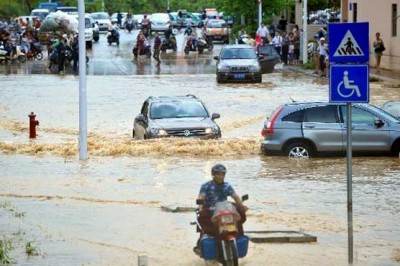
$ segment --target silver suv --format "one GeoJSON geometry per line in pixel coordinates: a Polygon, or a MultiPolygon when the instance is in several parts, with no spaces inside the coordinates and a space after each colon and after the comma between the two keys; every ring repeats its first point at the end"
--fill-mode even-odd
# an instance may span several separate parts
{"type": "MultiPolygon", "coordinates": [[[[292,103],[282,105],[271,114],[264,123],[264,126],[261,133],[264,137],[261,147],[264,154],[282,154],[298,158],[306,158],[323,154],[337,154],[344,155],[346,151],[346,125],[347,113],[346,104],[338,103],[316,102],[307,102],[303,103],[292,103]]],[[[392,154],[399,157],[400,147],[400,120],[379,108],[369,104],[352,104],[352,149],[355,154],[392,154]]]]}

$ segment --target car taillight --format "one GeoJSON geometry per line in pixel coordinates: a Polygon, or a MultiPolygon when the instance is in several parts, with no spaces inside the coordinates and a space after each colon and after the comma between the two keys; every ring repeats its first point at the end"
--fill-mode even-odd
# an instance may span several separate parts
{"type": "Polygon", "coordinates": [[[267,124],[266,127],[264,126],[261,132],[262,137],[263,136],[268,135],[272,135],[274,130],[274,124],[279,114],[283,109],[283,107],[281,106],[274,112],[267,124]]]}

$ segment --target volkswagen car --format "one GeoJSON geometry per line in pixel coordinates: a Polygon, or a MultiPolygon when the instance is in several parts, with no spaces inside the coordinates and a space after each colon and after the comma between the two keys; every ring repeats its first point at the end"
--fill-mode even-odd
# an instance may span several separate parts
{"type": "Polygon", "coordinates": [[[133,128],[133,139],[146,139],[170,137],[197,138],[208,139],[221,137],[221,132],[220,127],[216,124],[215,119],[219,118],[220,114],[214,113],[210,114],[202,101],[194,95],[187,95],[183,96],[161,96],[157,97],[151,96],[143,103],[140,114],[134,119],[133,128]]]}

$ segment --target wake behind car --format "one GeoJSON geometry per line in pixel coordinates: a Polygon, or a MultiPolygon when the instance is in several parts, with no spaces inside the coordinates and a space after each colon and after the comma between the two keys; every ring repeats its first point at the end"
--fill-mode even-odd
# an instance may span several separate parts
{"type": "Polygon", "coordinates": [[[236,82],[255,82],[262,83],[262,75],[263,71],[261,66],[259,60],[263,59],[263,56],[258,56],[252,47],[248,45],[243,44],[234,44],[232,45],[227,45],[222,48],[219,56],[214,56],[214,58],[217,62],[216,68],[217,82],[219,83],[231,81],[236,82]]]}
{"type": "MultiPolygon", "coordinates": [[[[293,103],[281,105],[267,119],[261,132],[264,137],[261,147],[262,151],[266,154],[283,154],[293,158],[306,158],[324,154],[331,155],[335,154],[344,155],[346,151],[347,135],[347,107],[345,103],[309,102],[303,103],[293,103]]],[[[391,154],[399,157],[400,147],[400,120],[379,108],[369,104],[363,104],[357,103],[352,105],[352,150],[354,154],[375,154],[380,155],[391,154]]]]}
{"type": "Polygon", "coordinates": [[[184,96],[161,96],[157,97],[151,96],[143,103],[140,114],[135,118],[133,126],[133,138],[138,139],[146,139],[168,137],[200,138],[205,139],[221,137],[221,130],[214,120],[221,116],[216,113],[210,114],[200,99],[193,95],[188,95],[184,96]]]}

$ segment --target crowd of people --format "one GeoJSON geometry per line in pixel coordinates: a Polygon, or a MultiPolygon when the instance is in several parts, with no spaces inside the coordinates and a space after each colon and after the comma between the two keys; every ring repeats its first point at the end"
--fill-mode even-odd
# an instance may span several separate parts
{"type": "Polygon", "coordinates": [[[6,58],[12,60],[16,52],[16,47],[19,46],[23,49],[28,59],[33,57],[32,49],[35,48],[34,45],[39,45],[38,35],[41,24],[41,20],[35,18],[32,20],[22,18],[18,19],[15,16],[6,21],[5,17],[0,19],[0,44],[7,53],[6,58]]]}

